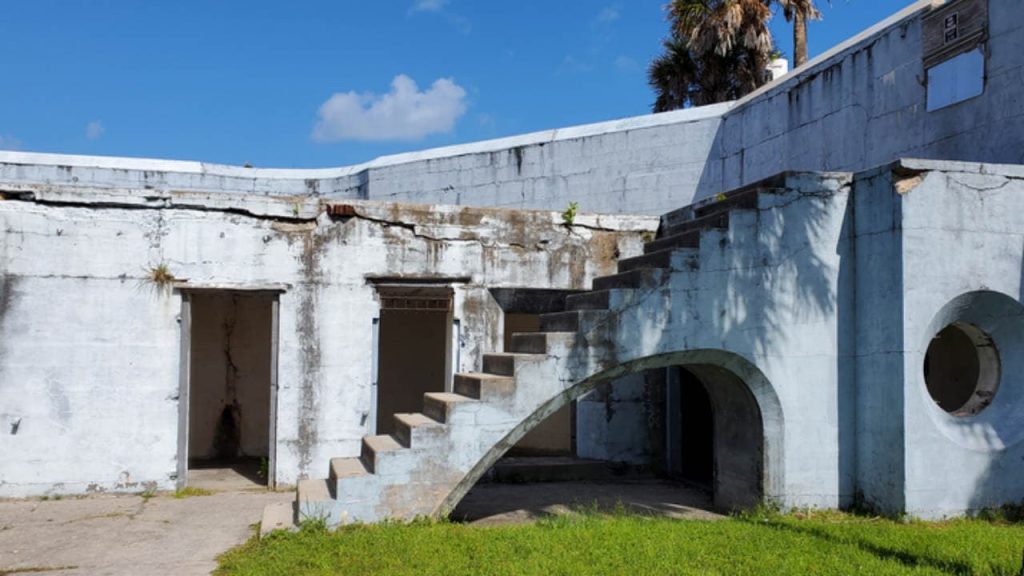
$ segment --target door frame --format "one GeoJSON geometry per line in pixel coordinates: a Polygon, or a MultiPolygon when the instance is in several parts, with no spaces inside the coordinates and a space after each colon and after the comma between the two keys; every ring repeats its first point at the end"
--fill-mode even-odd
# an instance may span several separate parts
{"type": "MultiPolygon", "coordinates": [[[[377,279],[373,283],[378,304],[377,312],[372,321],[371,388],[370,415],[367,420],[367,431],[371,434],[377,434],[379,398],[380,392],[379,381],[380,347],[382,327],[381,317],[383,310],[391,308],[388,304],[389,300],[407,298],[411,300],[436,301],[447,299],[446,317],[444,391],[450,393],[453,389],[454,375],[457,370],[461,353],[458,338],[460,337],[461,323],[456,314],[457,293],[455,283],[463,281],[459,278],[452,281],[388,281],[388,279],[377,279]]],[[[394,307],[398,310],[410,308],[394,307]]],[[[442,312],[443,307],[434,309],[442,312]]]]}
{"type": "Polygon", "coordinates": [[[191,374],[192,296],[200,294],[224,294],[239,293],[249,296],[265,296],[270,298],[271,307],[270,378],[269,418],[268,423],[267,489],[276,490],[277,430],[279,348],[280,326],[280,296],[287,291],[283,285],[263,286],[237,286],[223,285],[207,286],[178,284],[174,287],[181,299],[180,313],[178,318],[180,346],[179,350],[178,421],[176,474],[176,489],[187,487],[188,471],[189,426],[191,374]]]}

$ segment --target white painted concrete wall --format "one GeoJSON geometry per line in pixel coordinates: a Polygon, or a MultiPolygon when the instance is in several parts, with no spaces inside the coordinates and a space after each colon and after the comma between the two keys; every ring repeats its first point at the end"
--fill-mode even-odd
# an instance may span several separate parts
{"type": "Polygon", "coordinates": [[[297,204],[292,200],[225,194],[207,202],[192,194],[169,194],[154,200],[152,191],[108,190],[103,192],[40,185],[35,200],[0,200],[0,454],[0,497],[174,487],[176,480],[181,296],[158,288],[146,277],[150,268],[162,262],[188,285],[248,287],[287,286],[280,298],[279,396],[277,421],[277,481],[288,485],[309,473],[323,475],[330,457],[357,455],[371,409],[372,322],[379,307],[367,276],[466,278],[456,284],[455,314],[464,329],[460,371],[478,370],[482,353],[501,349],[501,312],[486,287],[583,288],[593,276],[613,272],[616,256],[639,253],[642,235],[657,226],[654,218],[580,215],[570,233],[556,213],[370,203],[353,203],[358,216],[332,222],[316,199],[297,204]]]}
{"type": "Polygon", "coordinates": [[[857,484],[867,504],[884,510],[903,512],[926,519],[952,516],[1024,500],[1024,421],[1019,417],[1024,406],[1024,313],[1022,286],[1024,275],[1024,171],[1021,167],[926,161],[905,161],[858,176],[856,184],[856,282],[857,484]],[[976,416],[962,417],[946,413],[930,397],[924,379],[924,355],[932,338],[953,320],[973,324],[991,334],[1001,362],[1000,384],[990,405],[976,416]]]}
{"type": "Polygon", "coordinates": [[[1024,501],[1024,324],[1024,191],[1024,168],[1019,166],[963,165],[920,163],[921,183],[901,195],[902,223],[904,371],[906,510],[916,516],[934,518],[1024,501]],[[928,394],[923,375],[924,354],[932,337],[951,321],[968,321],[991,335],[1000,360],[1000,383],[990,406],[973,417],[951,416],[936,405],[928,394]]]}
{"type": "Polygon", "coordinates": [[[125,187],[163,191],[240,192],[259,194],[307,196],[536,209],[563,210],[570,201],[577,201],[580,211],[594,213],[658,213],[689,203],[717,131],[720,115],[732,105],[724,104],[519,135],[507,138],[382,157],[363,164],[337,168],[303,170],[250,168],[178,161],[0,152],[0,181],[19,182],[25,181],[103,187],[125,187]]]}

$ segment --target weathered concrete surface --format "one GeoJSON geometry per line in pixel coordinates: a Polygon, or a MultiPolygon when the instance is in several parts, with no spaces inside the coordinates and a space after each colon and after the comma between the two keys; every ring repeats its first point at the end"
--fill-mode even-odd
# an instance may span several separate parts
{"type": "Polygon", "coordinates": [[[721,509],[749,506],[764,498],[788,506],[836,507],[853,500],[852,467],[840,464],[840,426],[851,422],[839,412],[841,363],[837,295],[850,175],[794,174],[740,195],[747,208],[728,210],[733,201],[722,202],[729,215],[727,227],[698,229],[699,247],[682,247],[661,267],[639,270],[638,284],[604,277],[606,304],[568,312],[573,330],[513,336],[514,356],[485,357],[484,374],[466,374],[456,394],[427,397],[423,416],[416,415],[400,438],[366,438],[361,459],[332,460],[329,479],[299,483],[299,517],[325,517],[331,524],[444,514],[507,449],[546,416],[596,386],[630,374],[673,365],[686,365],[703,379],[720,411],[716,434],[715,506],[721,509]]]}
{"type": "Polygon", "coordinates": [[[749,506],[763,499],[789,507],[843,507],[861,500],[884,511],[930,518],[966,513],[1024,499],[1024,425],[1018,416],[1023,405],[1024,309],[1020,302],[1024,263],[1024,174],[1020,167],[907,160],[859,175],[791,173],[666,216],[664,223],[687,230],[647,244],[646,268],[595,280],[595,291],[567,298],[567,312],[541,318],[548,332],[514,335],[514,355],[485,355],[482,374],[463,374],[454,394],[426,397],[423,415],[412,415],[405,435],[365,439],[362,459],[332,460],[329,479],[299,484],[299,517],[323,517],[337,523],[444,514],[509,447],[549,414],[597,386],[633,373],[670,366],[684,366],[704,383],[715,409],[713,504],[720,509],[749,506]],[[1001,362],[999,387],[988,408],[974,416],[947,415],[931,400],[923,382],[924,352],[937,331],[954,321],[968,322],[990,335],[1001,362]],[[658,248],[670,250],[669,257],[651,261],[658,248]]]}
{"type": "Polygon", "coordinates": [[[922,58],[922,18],[936,2],[923,0],[906,7],[894,16],[739,101],[725,113],[695,198],[703,198],[788,170],[837,171],[862,171],[905,157],[1018,164],[1024,162],[1024,99],[1020,95],[1024,62],[1021,40],[1024,35],[1024,11],[1017,2],[989,0],[989,13],[985,85],[983,95],[931,113],[926,108],[928,88],[922,58]]]}
{"type": "Polygon", "coordinates": [[[1014,166],[918,161],[904,161],[894,170],[873,171],[857,177],[857,269],[871,272],[857,275],[858,415],[858,482],[873,504],[931,519],[1024,500],[1024,377],[1024,284],[1024,168],[1014,166]],[[991,336],[1000,364],[999,386],[990,406],[975,416],[954,416],[941,409],[929,396],[924,379],[924,355],[932,338],[946,325],[957,321],[970,323],[991,336]]]}
{"type": "Polygon", "coordinates": [[[190,289],[279,290],[280,332],[274,472],[278,483],[293,484],[335,455],[358,455],[362,436],[373,433],[373,322],[380,308],[374,281],[431,281],[450,284],[455,292],[454,317],[461,325],[457,371],[478,366],[483,352],[500,347],[503,314],[488,288],[584,288],[593,277],[613,271],[617,257],[636,254],[658,223],[650,217],[578,215],[571,229],[563,225],[559,213],[345,201],[332,215],[322,199],[95,188],[24,182],[0,184],[0,399],[0,453],[0,495],[13,496],[175,488],[178,483],[180,392],[182,298],[190,289]],[[161,263],[179,280],[174,290],[156,285],[149,275],[161,263]]]}
{"type": "Polygon", "coordinates": [[[0,500],[0,572],[35,569],[56,576],[79,576],[85,574],[101,576],[133,576],[144,574],[205,575],[217,567],[216,556],[249,539],[265,505],[292,498],[292,494],[258,491],[254,492],[230,492],[179,499],[166,495],[159,495],[147,500],[138,496],[99,495],[59,500],[0,500]]]}
{"type": "Polygon", "coordinates": [[[233,167],[195,162],[0,152],[0,180],[28,181],[101,187],[121,187],[163,191],[240,192],[264,195],[288,195],[406,202],[560,210],[575,200],[585,212],[658,213],[690,202],[717,131],[721,113],[732,105],[724,104],[520,135],[507,138],[382,157],[363,164],[337,168],[300,170],[233,167]]]}

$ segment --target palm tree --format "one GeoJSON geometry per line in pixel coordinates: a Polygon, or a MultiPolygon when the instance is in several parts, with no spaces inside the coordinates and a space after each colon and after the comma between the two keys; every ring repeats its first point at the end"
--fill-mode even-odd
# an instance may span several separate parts
{"type": "Polygon", "coordinates": [[[653,109],[657,112],[693,105],[701,105],[739,98],[757,88],[767,80],[765,70],[776,52],[767,24],[772,15],[771,5],[779,4],[787,21],[794,22],[794,68],[807,61],[807,20],[822,17],[813,0],[673,0],[668,6],[668,18],[671,22],[671,38],[664,42],[665,52],[651,63],[648,70],[648,81],[657,95],[653,109]]]}
{"type": "Polygon", "coordinates": [[[767,0],[673,0],[668,9],[671,22],[671,38],[664,42],[665,53],[651,62],[648,72],[648,80],[657,95],[653,110],[657,112],[692,105],[704,105],[738,98],[752,91],[765,82],[765,72],[773,50],[772,37],[766,25],[772,14],[767,0]]]}
{"type": "Polygon", "coordinates": [[[699,106],[737,99],[755,89],[764,82],[764,65],[750,64],[760,57],[743,48],[735,48],[722,56],[714,53],[697,56],[686,38],[676,36],[664,42],[665,52],[650,63],[647,80],[657,96],[652,110],[656,113],[691,106],[699,106]]]}
{"type": "Polygon", "coordinates": [[[768,0],[673,0],[669,7],[669,16],[673,23],[674,32],[690,39],[695,51],[700,54],[716,53],[720,56],[725,56],[733,49],[739,47],[768,54],[773,49],[773,40],[766,24],[772,16],[768,0]]]}
{"type": "Polygon", "coordinates": [[[786,20],[793,23],[794,45],[794,68],[799,67],[808,60],[807,47],[807,20],[821,18],[821,13],[816,7],[813,0],[775,0],[782,8],[786,20]]]}

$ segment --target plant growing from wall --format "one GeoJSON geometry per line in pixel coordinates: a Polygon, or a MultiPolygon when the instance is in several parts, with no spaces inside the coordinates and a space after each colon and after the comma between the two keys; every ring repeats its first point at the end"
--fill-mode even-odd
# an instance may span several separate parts
{"type": "Polygon", "coordinates": [[[176,279],[166,263],[162,262],[148,269],[148,279],[152,282],[159,288],[167,290],[176,279]]]}
{"type": "Polygon", "coordinates": [[[569,227],[573,226],[578,209],[578,202],[569,202],[568,206],[565,211],[561,212],[561,217],[565,226],[569,227]]]}

